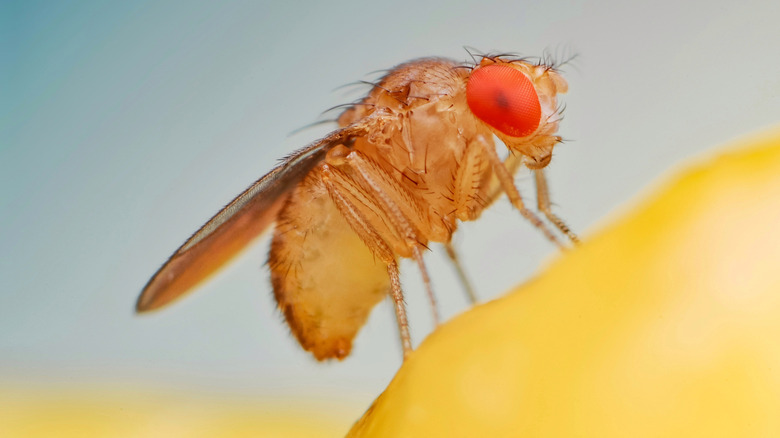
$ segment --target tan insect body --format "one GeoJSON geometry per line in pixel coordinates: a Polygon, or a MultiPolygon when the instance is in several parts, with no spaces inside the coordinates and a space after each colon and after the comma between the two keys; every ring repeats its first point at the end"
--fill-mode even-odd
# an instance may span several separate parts
{"type": "Polygon", "coordinates": [[[296,153],[248,189],[190,238],[151,279],[138,299],[138,311],[154,309],[186,293],[218,269],[272,223],[276,225],[269,255],[271,280],[277,302],[298,341],[318,359],[347,357],[353,339],[375,305],[389,294],[393,299],[405,354],[412,350],[398,269],[399,257],[412,258],[418,263],[435,312],[435,302],[422,256],[431,241],[444,243],[455,261],[449,242],[460,221],[474,220],[503,192],[517,209],[551,240],[560,245],[558,239],[536,215],[525,207],[511,176],[522,164],[535,171],[538,207],[561,232],[576,240],[563,222],[551,213],[542,168],[549,163],[553,148],[559,141],[557,95],[567,90],[567,84],[553,67],[499,57],[485,57],[480,64],[471,68],[446,59],[421,59],[397,66],[380,81],[360,103],[349,108],[339,118],[340,129],[296,153]],[[508,66],[522,72],[532,83],[541,107],[540,123],[531,134],[516,139],[500,132],[474,114],[467,101],[468,82],[474,70],[492,65],[508,66]],[[512,151],[508,158],[502,162],[495,149],[494,134],[512,151]]]}

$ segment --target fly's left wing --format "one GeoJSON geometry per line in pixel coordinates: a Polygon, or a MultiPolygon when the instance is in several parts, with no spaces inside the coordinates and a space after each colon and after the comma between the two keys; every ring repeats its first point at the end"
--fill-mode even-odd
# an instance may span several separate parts
{"type": "Polygon", "coordinates": [[[214,216],[183,244],[153,276],[145,286],[136,304],[136,312],[142,312],[158,308],[180,297],[205,280],[234,257],[275,221],[276,217],[289,193],[316,165],[322,161],[329,150],[340,144],[348,145],[356,138],[366,135],[384,121],[386,114],[377,111],[362,120],[340,129],[294,153],[269,173],[257,181],[214,216]]]}

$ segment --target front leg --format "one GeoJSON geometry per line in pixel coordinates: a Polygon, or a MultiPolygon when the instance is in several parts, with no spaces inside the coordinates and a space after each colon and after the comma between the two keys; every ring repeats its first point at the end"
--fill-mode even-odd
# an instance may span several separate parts
{"type": "Polygon", "coordinates": [[[520,213],[525,218],[540,231],[552,242],[562,248],[566,248],[555,235],[536,214],[526,208],[519,192],[515,185],[511,174],[497,154],[494,146],[481,135],[477,135],[474,141],[481,145],[489,159],[494,172],[502,188],[507,195],[511,203],[520,213]]]}
{"type": "Polygon", "coordinates": [[[550,207],[551,203],[546,179],[542,168],[533,170],[535,178],[535,182],[537,193],[537,205],[539,210],[546,216],[549,221],[553,224],[575,244],[581,243],[575,233],[572,232],[565,222],[553,213],[550,207]]]}

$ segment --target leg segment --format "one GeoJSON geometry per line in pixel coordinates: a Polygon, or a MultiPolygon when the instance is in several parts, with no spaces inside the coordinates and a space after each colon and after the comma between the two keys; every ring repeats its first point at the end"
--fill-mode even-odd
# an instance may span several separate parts
{"type": "Polygon", "coordinates": [[[478,300],[473,288],[469,280],[466,275],[455,250],[450,242],[448,242],[443,244],[448,256],[452,263],[470,301],[472,305],[476,304],[478,300]]]}
{"type": "Polygon", "coordinates": [[[414,258],[417,263],[422,275],[423,281],[432,311],[434,325],[437,326],[440,324],[440,319],[436,299],[432,289],[430,279],[427,272],[427,269],[418,246],[414,246],[413,249],[414,258]]]}
{"type": "Polygon", "coordinates": [[[547,227],[538,216],[526,208],[524,204],[521,196],[513,181],[512,175],[498,156],[494,147],[480,135],[474,140],[479,142],[483,145],[488,157],[491,161],[492,167],[504,191],[507,195],[510,201],[520,213],[525,218],[540,231],[552,242],[563,249],[565,247],[556,236],[547,227]]]}
{"type": "Polygon", "coordinates": [[[391,296],[394,302],[396,317],[399,328],[401,342],[403,350],[403,359],[405,360],[412,351],[411,337],[409,331],[409,326],[407,318],[404,299],[400,281],[400,275],[397,263],[394,262],[387,265],[387,268],[390,279],[391,287],[391,296]]]}
{"type": "Polygon", "coordinates": [[[424,210],[418,205],[414,205],[413,195],[406,191],[382,169],[362,154],[356,151],[351,151],[346,157],[346,161],[370,190],[371,197],[376,200],[380,208],[390,219],[393,228],[402,237],[419,267],[431,307],[435,326],[439,325],[440,319],[436,301],[420,249],[428,240],[427,236],[433,233],[430,224],[419,212],[424,210]]]}
{"type": "Polygon", "coordinates": [[[579,244],[579,239],[562,220],[551,211],[549,193],[546,178],[542,169],[534,169],[535,182],[537,193],[537,201],[538,209],[546,216],[549,221],[553,224],[575,244],[579,244]]]}
{"type": "Polygon", "coordinates": [[[323,181],[339,211],[343,215],[350,226],[376,256],[387,264],[387,270],[390,280],[390,293],[393,300],[403,351],[404,360],[412,350],[411,340],[403,295],[401,287],[399,270],[395,256],[387,243],[371,225],[362,213],[359,207],[353,202],[354,194],[350,192],[350,181],[345,179],[344,175],[326,165],[322,168],[323,181]]]}
{"type": "MultiPolygon", "coordinates": [[[[522,155],[518,153],[512,152],[510,149],[509,154],[503,163],[511,175],[515,175],[518,170],[522,165],[522,155]]],[[[504,193],[504,191],[501,184],[497,178],[492,178],[489,185],[486,207],[492,204],[500,195],[504,193]]]]}
{"type": "Polygon", "coordinates": [[[398,323],[405,354],[411,345],[402,292],[398,275],[398,266],[396,260],[398,256],[414,258],[420,268],[428,297],[430,301],[435,324],[439,325],[439,316],[429,277],[422,257],[421,248],[425,246],[431,233],[431,225],[420,213],[425,210],[415,203],[415,197],[401,186],[378,165],[357,151],[334,149],[322,169],[323,180],[335,203],[350,225],[371,250],[388,265],[388,273],[391,278],[391,293],[395,304],[398,323]]]}

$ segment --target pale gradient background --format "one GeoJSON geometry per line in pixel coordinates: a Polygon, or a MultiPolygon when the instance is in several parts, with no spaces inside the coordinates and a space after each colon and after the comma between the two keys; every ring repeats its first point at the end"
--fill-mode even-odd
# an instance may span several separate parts
{"type": "MultiPolygon", "coordinates": [[[[354,90],[336,88],[414,57],[435,55],[467,60],[464,44],[485,51],[515,51],[528,55],[573,52],[581,55],[563,70],[571,85],[561,132],[570,141],[560,146],[549,170],[556,209],[582,236],[672,166],[719,143],[780,121],[780,60],[778,56],[780,3],[772,1],[713,2],[647,1],[550,1],[542,3],[512,0],[425,3],[344,1],[301,4],[241,1],[3,2],[0,8],[0,385],[96,385],[239,394],[252,399],[278,398],[284,404],[296,397],[354,403],[356,418],[384,387],[400,364],[400,349],[391,306],[380,304],[357,339],[352,356],[343,362],[319,364],[299,348],[274,307],[265,263],[268,238],[262,240],[216,279],[165,311],[142,317],[133,315],[134,300],[151,274],[206,219],[289,152],[322,135],[328,126],[288,134],[318,119],[322,110],[358,97],[354,90]]],[[[476,222],[463,225],[455,240],[481,297],[491,298],[530,276],[557,251],[502,201],[476,222]]],[[[465,299],[439,247],[427,259],[445,316],[450,317],[466,309],[465,299]]],[[[402,266],[415,343],[421,341],[432,326],[418,271],[408,262],[402,266]]],[[[523,192],[531,196],[530,178],[523,172],[517,177],[523,192]]]]}

